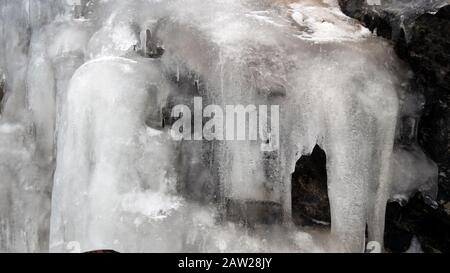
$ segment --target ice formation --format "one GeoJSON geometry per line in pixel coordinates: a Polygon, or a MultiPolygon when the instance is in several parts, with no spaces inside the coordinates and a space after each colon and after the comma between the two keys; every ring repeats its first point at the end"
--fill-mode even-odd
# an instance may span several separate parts
{"type": "Polygon", "coordinates": [[[371,241],[383,242],[385,207],[388,199],[408,195],[418,189],[432,192],[436,168],[416,144],[410,149],[394,149],[396,133],[405,121],[414,121],[420,109],[419,99],[408,96],[409,70],[395,56],[390,45],[341,13],[335,1],[326,0],[282,1],[230,1],[173,0],[95,1],[1,0],[0,70],[5,83],[0,125],[0,251],[17,252],[70,251],[75,243],[81,252],[97,249],[138,252],[178,251],[288,251],[311,252],[334,251],[364,251],[366,227],[371,241]],[[280,105],[280,150],[260,151],[261,142],[249,141],[172,141],[164,116],[170,106],[192,103],[194,96],[203,97],[203,104],[228,105],[280,105]],[[291,175],[299,158],[310,153],[318,143],[326,153],[331,216],[331,233],[305,230],[291,225],[291,175]],[[230,209],[253,207],[256,212],[260,204],[270,204],[276,214],[265,223],[248,228],[229,220],[230,209]]]}
{"type": "Polygon", "coordinates": [[[426,13],[435,13],[441,8],[449,4],[450,4],[450,0],[371,0],[373,1],[366,0],[366,6],[368,9],[372,9],[379,14],[387,14],[389,15],[387,20],[391,21],[393,39],[399,38],[402,31],[403,31],[407,40],[410,40],[410,31],[413,26],[416,19],[420,16],[426,13]]]}

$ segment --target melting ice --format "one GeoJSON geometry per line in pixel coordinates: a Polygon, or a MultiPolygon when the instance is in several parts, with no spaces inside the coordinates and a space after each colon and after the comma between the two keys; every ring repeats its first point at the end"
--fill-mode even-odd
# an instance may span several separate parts
{"type": "Polygon", "coordinates": [[[433,193],[437,168],[416,145],[414,124],[420,112],[420,99],[408,94],[409,69],[396,58],[390,45],[341,13],[335,1],[316,0],[294,1],[227,1],[173,0],[95,1],[1,0],[0,71],[2,75],[0,137],[0,252],[66,252],[76,243],[82,251],[101,249],[136,252],[224,251],[290,251],[295,252],[364,251],[366,227],[371,241],[383,242],[385,206],[389,198],[406,198],[417,189],[433,193]],[[264,153],[254,141],[175,142],[170,137],[167,109],[175,105],[192,103],[194,96],[202,96],[205,104],[228,105],[280,105],[280,150],[264,153]],[[293,226],[291,218],[291,176],[300,157],[311,153],[317,144],[327,153],[327,170],[331,215],[331,231],[327,232],[293,226]],[[397,144],[398,131],[410,128],[411,149],[397,144]],[[424,171],[419,174],[410,173],[419,168],[424,171]]]}

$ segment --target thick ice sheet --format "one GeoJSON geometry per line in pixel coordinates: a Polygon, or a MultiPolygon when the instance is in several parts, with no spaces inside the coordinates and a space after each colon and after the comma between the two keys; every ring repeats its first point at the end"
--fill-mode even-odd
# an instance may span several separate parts
{"type": "Polygon", "coordinates": [[[435,167],[420,150],[393,149],[398,121],[416,111],[419,106],[405,99],[408,83],[408,69],[397,60],[390,45],[342,14],[334,1],[220,1],[80,1],[85,7],[67,6],[65,1],[35,1],[31,7],[24,1],[1,0],[2,19],[0,70],[5,76],[7,93],[0,123],[0,172],[1,206],[0,251],[84,251],[106,248],[121,251],[298,251],[302,252],[341,251],[363,251],[365,244],[365,227],[369,226],[369,240],[383,241],[384,213],[387,200],[393,196],[406,196],[416,189],[432,189],[435,167]],[[205,104],[230,105],[280,105],[280,149],[270,152],[261,151],[259,143],[247,141],[217,141],[210,143],[175,142],[170,137],[170,132],[157,126],[167,101],[178,102],[192,101],[194,93],[202,97],[205,104]],[[330,233],[300,229],[291,225],[290,178],[299,157],[310,153],[318,143],[327,153],[327,170],[332,220],[330,233]],[[283,223],[256,226],[252,229],[224,220],[224,208],[229,200],[279,204],[282,210],[283,223]],[[401,172],[392,174],[393,166],[406,172],[419,166],[427,171],[403,181],[401,172]],[[156,48],[165,48],[161,59],[145,58],[156,48]]]}

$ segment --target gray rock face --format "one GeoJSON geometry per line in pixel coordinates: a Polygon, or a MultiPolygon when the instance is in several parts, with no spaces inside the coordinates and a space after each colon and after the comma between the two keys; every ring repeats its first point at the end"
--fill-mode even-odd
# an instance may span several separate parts
{"type": "Polygon", "coordinates": [[[338,0],[344,13],[359,20],[372,31],[378,35],[393,41],[398,56],[410,65],[414,73],[414,77],[412,82],[413,92],[418,92],[424,95],[425,103],[418,130],[418,142],[424,150],[439,166],[439,182],[438,203],[431,206],[422,198],[415,197],[404,208],[399,208],[394,203],[388,206],[386,230],[386,247],[394,251],[404,251],[406,246],[401,246],[400,238],[406,238],[405,242],[409,242],[413,235],[417,236],[425,251],[448,251],[450,243],[450,238],[446,235],[439,240],[440,229],[449,229],[449,215],[447,209],[450,198],[450,152],[448,130],[450,126],[449,118],[450,88],[450,1],[423,1],[413,0],[391,1],[380,1],[380,5],[369,5],[367,0],[338,0]],[[423,219],[433,219],[428,222],[423,219]]]}

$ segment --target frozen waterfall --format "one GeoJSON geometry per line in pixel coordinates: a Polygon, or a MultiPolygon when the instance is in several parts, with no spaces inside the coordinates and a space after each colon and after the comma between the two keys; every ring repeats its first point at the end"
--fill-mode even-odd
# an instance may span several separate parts
{"type": "Polygon", "coordinates": [[[0,137],[0,252],[61,252],[112,249],[122,252],[232,252],[255,251],[321,252],[334,251],[363,252],[368,241],[383,243],[385,208],[389,199],[407,199],[416,189],[435,195],[437,169],[416,144],[416,125],[421,109],[421,96],[410,93],[410,69],[396,57],[391,45],[343,14],[334,0],[264,1],[242,0],[102,1],[0,0],[0,72],[1,76],[0,137]],[[214,105],[224,110],[228,105],[279,105],[279,149],[263,150],[261,140],[176,140],[172,138],[170,113],[173,107],[181,104],[194,107],[199,98],[203,107],[214,105]],[[297,160],[311,153],[317,144],[325,151],[331,214],[331,231],[298,228],[292,222],[291,180],[297,160]],[[401,130],[410,136],[406,144],[398,139],[401,130]]]}

